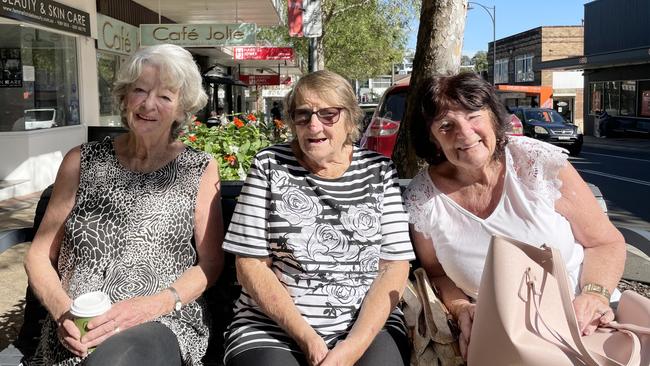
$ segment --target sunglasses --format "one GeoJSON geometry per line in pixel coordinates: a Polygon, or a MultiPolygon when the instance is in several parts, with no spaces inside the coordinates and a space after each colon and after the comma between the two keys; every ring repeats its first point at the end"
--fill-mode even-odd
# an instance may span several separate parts
{"type": "Polygon", "coordinates": [[[323,108],[316,111],[312,111],[311,109],[298,109],[294,110],[292,117],[293,121],[295,125],[307,125],[311,120],[312,115],[316,114],[319,121],[326,126],[330,126],[338,122],[340,116],[340,112],[345,108],[341,107],[326,107],[328,108],[323,108]]]}

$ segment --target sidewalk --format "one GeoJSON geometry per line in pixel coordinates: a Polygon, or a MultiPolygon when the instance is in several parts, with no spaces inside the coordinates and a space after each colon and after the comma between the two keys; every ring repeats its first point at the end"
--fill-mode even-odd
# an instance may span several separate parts
{"type": "Polygon", "coordinates": [[[612,138],[599,138],[592,136],[584,136],[584,146],[588,147],[597,148],[626,152],[636,152],[641,151],[650,152],[650,138],[631,138],[626,137],[612,138]]]}
{"type": "MultiPolygon", "coordinates": [[[[27,286],[27,278],[23,266],[23,259],[29,246],[28,242],[13,247],[0,254],[0,286],[4,295],[0,299],[0,350],[6,348],[17,336],[23,321],[24,302],[25,290],[27,286]]],[[[13,228],[28,227],[32,225],[37,202],[40,196],[40,191],[26,196],[0,201],[0,231],[13,228]]]]}

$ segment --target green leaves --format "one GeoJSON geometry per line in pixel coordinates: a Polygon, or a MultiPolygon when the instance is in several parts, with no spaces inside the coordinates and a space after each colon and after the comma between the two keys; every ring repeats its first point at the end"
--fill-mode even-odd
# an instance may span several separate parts
{"type": "Polygon", "coordinates": [[[243,180],[250,167],[253,158],[258,151],[272,144],[287,141],[290,137],[289,129],[281,121],[263,122],[263,115],[246,114],[233,116],[233,121],[224,125],[209,128],[201,122],[195,121],[182,132],[179,138],[182,142],[198,150],[204,151],[212,155],[219,164],[221,180],[243,180]]]}

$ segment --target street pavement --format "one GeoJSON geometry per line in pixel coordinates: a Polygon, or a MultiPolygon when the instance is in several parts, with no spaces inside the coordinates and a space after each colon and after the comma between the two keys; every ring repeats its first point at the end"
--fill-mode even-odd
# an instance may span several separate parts
{"type": "MultiPolygon", "coordinates": [[[[0,254],[0,287],[2,291],[0,298],[0,350],[6,348],[15,338],[22,323],[25,289],[27,285],[26,275],[22,265],[29,243],[22,243],[0,254]]],[[[650,283],[650,234],[644,231],[623,229],[623,233],[629,244],[624,279],[650,283]]],[[[41,192],[39,192],[31,195],[0,201],[0,231],[13,228],[32,226],[35,209],[41,192]]],[[[650,139],[627,139],[623,138],[613,139],[602,139],[586,136],[584,145],[619,151],[633,152],[640,150],[650,152],[650,139]]]]}

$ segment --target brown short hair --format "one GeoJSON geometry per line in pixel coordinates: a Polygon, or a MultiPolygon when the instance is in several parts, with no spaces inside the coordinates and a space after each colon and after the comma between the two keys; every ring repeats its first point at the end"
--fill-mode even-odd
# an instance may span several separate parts
{"type": "Polygon", "coordinates": [[[298,100],[308,93],[313,93],[323,100],[332,103],[336,106],[344,108],[350,116],[343,121],[347,124],[348,134],[345,144],[351,144],[360,138],[360,122],[363,116],[363,112],[358,105],[356,95],[350,84],[346,79],[334,72],[325,70],[321,70],[309,74],[301,78],[287,95],[284,101],[285,118],[295,137],[295,125],[293,121],[293,116],[298,100]]]}
{"type": "Polygon", "coordinates": [[[425,159],[431,165],[439,164],[447,160],[442,150],[438,148],[436,144],[430,140],[431,136],[430,129],[433,122],[442,119],[451,109],[465,109],[471,111],[476,111],[487,108],[492,118],[497,144],[493,158],[498,159],[503,155],[508,139],[506,133],[511,127],[510,120],[505,109],[499,100],[492,85],[475,73],[469,72],[450,76],[438,76],[427,78],[418,91],[417,115],[411,124],[411,141],[418,157],[425,159]]]}

